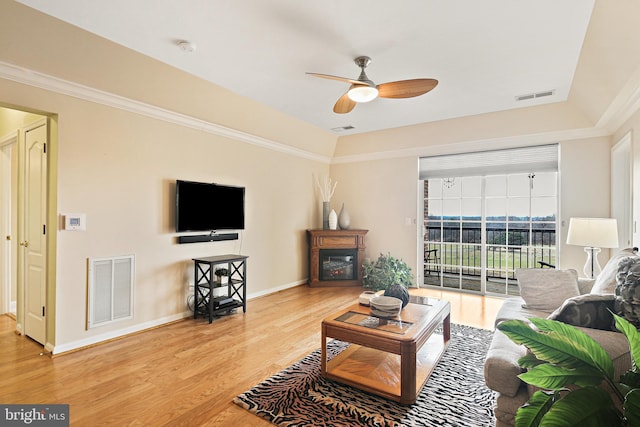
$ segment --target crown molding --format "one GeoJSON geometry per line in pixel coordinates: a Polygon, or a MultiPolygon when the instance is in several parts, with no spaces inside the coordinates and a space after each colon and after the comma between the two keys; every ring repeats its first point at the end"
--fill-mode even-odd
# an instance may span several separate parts
{"type": "Polygon", "coordinates": [[[625,86],[630,90],[625,90],[612,102],[595,127],[563,131],[470,141],[448,144],[334,157],[321,155],[297,148],[266,138],[251,134],[187,115],[79,84],[8,63],[0,61],[0,78],[111,107],[208,133],[232,139],[282,153],[328,164],[339,164],[407,157],[417,157],[465,152],[482,150],[542,144],[577,139],[608,136],[640,108],[640,68],[625,86]]]}
{"type": "Polygon", "coordinates": [[[516,136],[467,141],[455,143],[418,147],[400,150],[394,150],[362,154],[336,157],[332,159],[331,164],[339,164],[392,159],[393,158],[420,157],[462,153],[509,148],[513,148],[554,143],[565,141],[610,136],[611,132],[604,128],[594,127],[592,128],[572,129],[568,130],[516,136]]]}
{"type": "Polygon", "coordinates": [[[186,127],[193,129],[243,142],[282,153],[324,163],[330,163],[331,158],[287,145],[270,139],[251,134],[187,115],[86,86],[8,63],[0,61],[0,78],[88,101],[186,127]]]}
{"type": "Polygon", "coordinates": [[[597,127],[607,128],[613,133],[618,129],[634,114],[640,109],[640,68],[638,68],[629,79],[623,88],[609,105],[596,124],[597,127]]]}

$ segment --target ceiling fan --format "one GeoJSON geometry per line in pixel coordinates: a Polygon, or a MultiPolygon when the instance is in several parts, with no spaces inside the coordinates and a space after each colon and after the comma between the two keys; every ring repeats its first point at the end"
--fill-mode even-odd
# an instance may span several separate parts
{"type": "Polygon", "coordinates": [[[365,69],[371,62],[370,58],[366,56],[361,56],[354,59],[357,66],[361,68],[360,76],[356,79],[352,79],[324,74],[307,72],[307,74],[317,77],[341,81],[351,84],[349,90],[339,98],[333,108],[334,113],[343,114],[352,111],[357,102],[368,102],[378,97],[385,98],[409,98],[418,96],[427,93],[437,86],[439,80],[425,78],[397,81],[384,83],[377,85],[366,76],[365,69]]]}

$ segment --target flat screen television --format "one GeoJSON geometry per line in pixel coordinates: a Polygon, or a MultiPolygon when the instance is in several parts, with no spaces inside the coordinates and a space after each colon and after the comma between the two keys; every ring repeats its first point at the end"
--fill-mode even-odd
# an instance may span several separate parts
{"type": "Polygon", "coordinates": [[[232,230],[244,230],[245,188],[207,183],[177,180],[176,185],[176,232],[199,231],[232,230]]]}

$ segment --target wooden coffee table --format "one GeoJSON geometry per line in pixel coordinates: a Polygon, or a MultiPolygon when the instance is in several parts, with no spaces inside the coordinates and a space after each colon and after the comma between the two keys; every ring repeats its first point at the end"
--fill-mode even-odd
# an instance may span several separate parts
{"type": "Polygon", "coordinates": [[[322,349],[321,372],[324,377],[367,391],[404,404],[415,403],[417,396],[446,349],[450,339],[450,305],[447,301],[424,297],[412,296],[410,302],[396,318],[384,319],[373,316],[368,306],[356,304],[333,314],[322,321],[322,349]],[[329,338],[351,343],[349,347],[327,362],[327,342],[329,338]],[[434,333],[441,324],[443,329],[438,333],[434,333]]]}

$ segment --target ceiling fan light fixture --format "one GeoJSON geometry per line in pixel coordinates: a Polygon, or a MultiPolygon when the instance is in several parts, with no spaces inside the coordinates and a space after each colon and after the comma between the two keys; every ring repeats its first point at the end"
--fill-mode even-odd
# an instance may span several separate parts
{"type": "Polygon", "coordinates": [[[371,61],[370,57],[362,56],[354,59],[357,66],[361,68],[361,72],[357,80],[348,78],[325,74],[313,73],[306,73],[317,77],[334,80],[350,84],[348,91],[340,96],[333,108],[333,112],[337,114],[345,114],[351,112],[358,103],[369,102],[378,97],[396,99],[411,98],[425,94],[435,88],[438,84],[438,80],[429,78],[422,78],[388,82],[377,85],[366,76],[365,69],[371,61]]]}
{"type": "Polygon", "coordinates": [[[353,85],[348,92],[348,96],[352,101],[357,102],[370,102],[378,96],[378,90],[375,86],[359,85],[353,85]]]}

